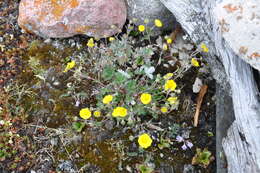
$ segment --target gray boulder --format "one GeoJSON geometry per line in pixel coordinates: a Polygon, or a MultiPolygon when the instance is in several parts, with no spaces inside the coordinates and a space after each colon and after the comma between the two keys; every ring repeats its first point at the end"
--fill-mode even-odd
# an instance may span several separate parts
{"type": "Polygon", "coordinates": [[[155,27],[153,30],[156,35],[160,34],[163,31],[167,31],[167,30],[171,31],[174,30],[177,25],[176,19],[175,18],[171,12],[159,1],[161,0],[126,0],[128,8],[127,17],[131,20],[135,18],[137,21],[133,22],[137,25],[144,24],[144,19],[149,19],[149,23],[146,25],[149,27],[153,27],[154,25],[154,21],[155,19],[159,19],[163,22],[163,27],[159,28],[155,27]]]}
{"type": "Polygon", "coordinates": [[[216,4],[216,6],[214,9],[214,14],[217,20],[220,25],[221,32],[223,37],[237,55],[256,69],[260,72],[260,45],[259,47],[260,39],[260,9],[259,0],[249,0],[245,2],[244,0],[225,0],[216,4]]]}

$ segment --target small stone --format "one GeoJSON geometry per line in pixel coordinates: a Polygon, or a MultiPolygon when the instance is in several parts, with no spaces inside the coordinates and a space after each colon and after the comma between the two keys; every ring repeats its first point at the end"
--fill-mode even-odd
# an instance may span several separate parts
{"type": "Polygon", "coordinates": [[[190,164],[185,164],[184,167],[183,173],[195,173],[195,168],[190,164]]]}
{"type": "Polygon", "coordinates": [[[200,90],[203,84],[201,79],[197,77],[195,80],[195,81],[192,88],[194,93],[199,93],[200,90]]]}
{"type": "Polygon", "coordinates": [[[60,84],[60,82],[58,81],[56,81],[54,82],[53,83],[54,86],[59,86],[60,84]]]}
{"type": "Polygon", "coordinates": [[[67,161],[62,161],[58,166],[58,170],[60,171],[64,171],[62,172],[67,173],[76,172],[75,167],[71,161],[65,160],[67,161]]]}
{"type": "Polygon", "coordinates": [[[56,138],[52,138],[50,141],[51,145],[53,146],[57,146],[58,142],[58,139],[56,138]]]}
{"type": "Polygon", "coordinates": [[[127,164],[126,169],[127,171],[131,173],[132,172],[132,168],[128,165],[127,164]]]}

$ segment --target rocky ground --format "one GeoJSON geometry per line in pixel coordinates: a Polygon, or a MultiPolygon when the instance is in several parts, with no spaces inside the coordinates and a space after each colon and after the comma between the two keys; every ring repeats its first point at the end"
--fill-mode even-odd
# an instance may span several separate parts
{"type": "MultiPolygon", "coordinates": [[[[163,147],[163,149],[150,149],[145,157],[135,155],[139,152],[137,144],[133,142],[127,142],[129,137],[133,132],[126,128],[117,129],[113,128],[116,122],[109,120],[104,122],[105,129],[95,128],[86,128],[81,134],[71,130],[72,121],[74,123],[73,117],[68,118],[64,118],[57,116],[48,116],[49,114],[54,113],[78,114],[78,110],[71,104],[72,100],[67,100],[58,104],[53,108],[51,102],[46,102],[46,98],[57,98],[64,90],[59,88],[53,89],[51,84],[38,87],[28,60],[30,56],[40,56],[40,61],[48,71],[49,76],[47,83],[60,76],[56,76],[54,69],[62,69],[61,64],[64,63],[63,59],[72,54],[75,49],[55,49],[64,43],[65,47],[85,43],[85,37],[78,36],[73,38],[61,40],[44,40],[31,34],[23,33],[17,24],[18,6],[18,1],[2,0],[0,4],[0,85],[1,89],[0,94],[0,104],[1,108],[0,113],[0,133],[2,138],[0,140],[0,172],[6,173],[11,172],[35,172],[39,173],[72,172],[106,172],[109,170],[112,172],[141,172],[137,165],[144,163],[146,167],[155,167],[154,172],[170,173],[175,172],[215,172],[215,161],[211,160],[211,162],[207,168],[200,166],[195,166],[191,164],[192,160],[196,153],[196,148],[208,148],[215,156],[215,83],[212,79],[209,74],[201,76],[209,87],[208,92],[205,97],[201,109],[201,113],[199,121],[199,127],[194,128],[192,124],[194,112],[194,107],[197,95],[192,92],[192,85],[199,72],[194,68],[190,69],[183,79],[182,84],[186,84],[183,90],[183,105],[177,116],[167,117],[162,117],[154,123],[159,125],[160,128],[166,129],[171,125],[176,125],[181,131],[187,135],[187,139],[191,140],[194,146],[192,149],[182,150],[182,144],[175,141],[174,147],[163,147]],[[22,84],[30,88],[35,89],[34,92],[24,90],[22,84]],[[27,98],[31,93],[39,96],[32,99],[27,98]],[[10,155],[4,155],[3,149],[13,154],[10,155]],[[32,104],[39,105],[37,108],[31,106],[32,104]],[[57,51],[53,54],[49,51],[57,51]],[[148,159],[147,155],[153,155],[148,159]],[[34,42],[37,48],[33,47],[34,42]],[[57,60],[56,56],[61,58],[57,60]],[[35,108],[37,111],[33,112],[35,108]]],[[[149,130],[153,135],[154,139],[159,139],[156,125],[149,130]]],[[[161,73],[165,73],[162,69],[161,73]]]]}
{"type": "Polygon", "coordinates": [[[5,0],[0,2],[0,53],[1,51],[0,58],[0,86],[2,87],[11,79],[18,73],[21,72],[22,68],[21,61],[20,62],[21,57],[23,54],[25,49],[29,46],[29,42],[35,39],[36,37],[35,36],[24,33],[22,33],[17,23],[18,13],[18,1],[9,1],[5,0]]]}

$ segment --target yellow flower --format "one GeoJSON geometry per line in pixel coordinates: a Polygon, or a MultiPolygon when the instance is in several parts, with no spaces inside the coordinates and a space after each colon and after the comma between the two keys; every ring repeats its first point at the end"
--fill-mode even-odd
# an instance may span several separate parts
{"type": "Polygon", "coordinates": [[[176,89],[177,85],[175,81],[173,80],[167,80],[164,86],[164,88],[166,91],[169,90],[174,91],[176,89]]]}
{"type": "Polygon", "coordinates": [[[167,107],[163,107],[160,109],[162,113],[167,113],[168,112],[168,108],[167,107]]]}
{"type": "Polygon", "coordinates": [[[70,61],[72,62],[67,63],[67,65],[64,71],[62,72],[66,72],[71,69],[76,65],[75,61],[70,61]]]}
{"type": "Polygon", "coordinates": [[[169,45],[170,44],[172,43],[172,39],[171,38],[167,38],[166,41],[169,45]]]}
{"type": "Polygon", "coordinates": [[[164,26],[163,25],[162,23],[159,19],[155,19],[154,22],[155,26],[160,27],[164,26]]]}
{"type": "Polygon", "coordinates": [[[168,73],[162,77],[165,79],[168,79],[172,77],[173,75],[173,73],[168,73]]]}
{"type": "Polygon", "coordinates": [[[91,37],[88,41],[87,46],[91,48],[95,46],[94,39],[92,38],[91,37]]]}
{"type": "Polygon", "coordinates": [[[100,117],[101,116],[101,112],[99,111],[95,111],[94,114],[95,117],[100,117]]]}
{"type": "Polygon", "coordinates": [[[80,110],[79,114],[81,118],[85,119],[89,119],[91,116],[91,112],[89,108],[84,108],[80,110]]]}
{"type": "Polygon", "coordinates": [[[138,28],[139,31],[141,32],[145,31],[145,26],[143,25],[139,25],[138,28]]]}
{"type": "Polygon", "coordinates": [[[209,50],[205,43],[202,43],[200,47],[201,47],[202,51],[207,53],[208,51],[209,53],[209,50]]]}
{"type": "Polygon", "coordinates": [[[150,134],[144,133],[140,135],[138,139],[138,142],[141,147],[146,149],[147,148],[151,146],[152,142],[152,140],[150,136],[148,135],[150,134]]]}
{"type": "Polygon", "coordinates": [[[178,99],[177,97],[170,97],[166,100],[171,104],[176,104],[178,99]]]}
{"type": "Polygon", "coordinates": [[[196,58],[192,58],[191,60],[191,64],[196,67],[199,67],[200,66],[199,63],[196,58]]]}
{"type": "Polygon", "coordinates": [[[113,100],[113,96],[111,95],[106,95],[103,99],[102,101],[104,104],[108,104],[113,100]]]}
{"type": "Polygon", "coordinates": [[[149,104],[151,102],[152,98],[152,96],[148,93],[145,93],[141,94],[141,95],[140,99],[143,104],[149,104]]]}
{"type": "Polygon", "coordinates": [[[111,42],[115,40],[115,38],[113,37],[109,37],[109,41],[111,42]]]}
{"type": "Polygon", "coordinates": [[[116,107],[113,111],[112,116],[115,117],[125,117],[127,114],[127,109],[123,107],[116,107]]]}
{"type": "Polygon", "coordinates": [[[162,50],[163,49],[165,52],[168,48],[167,43],[166,45],[164,42],[162,50]]]}

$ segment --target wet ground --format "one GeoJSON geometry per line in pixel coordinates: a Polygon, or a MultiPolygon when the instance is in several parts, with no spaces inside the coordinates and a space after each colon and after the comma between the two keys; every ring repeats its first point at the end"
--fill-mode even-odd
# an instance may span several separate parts
{"type": "MultiPolygon", "coordinates": [[[[140,150],[136,141],[131,141],[131,137],[135,135],[134,129],[123,125],[119,128],[115,128],[115,122],[108,119],[101,119],[102,127],[89,123],[79,134],[71,128],[78,114],[79,109],[75,104],[75,99],[64,95],[71,74],[60,73],[69,56],[74,56],[84,50],[78,50],[74,45],[87,43],[85,37],[78,36],[73,38],[60,40],[45,40],[29,34],[22,33],[16,22],[17,18],[17,1],[0,1],[0,87],[12,85],[16,91],[8,90],[9,92],[1,91],[1,107],[4,113],[0,118],[5,120],[10,119],[13,123],[9,128],[27,140],[18,138],[16,143],[18,152],[7,159],[0,159],[0,171],[12,172],[23,172],[33,170],[37,172],[55,172],[59,171],[66,172],[116,172],[137,172],[138,164],[146,163],[154,168],[154,172],[170,173],[175,172],[203,172],[208,173],[215,172],[215,161],[211,162],[207,168],[191,165],[192,159],[196,152],[196,148],[206,148],[215,155],[215,83],[209,74],[202,74],[195,68],[189,69],[185,74],[183,79],[177,82],[184,87],[182,91],[180,109],[173,114],[160,117],[151,123],[157,126],[147,126],[155,141],[159,142],[160,129],[167,131],[166,137],[175,139],[178,134],[186,135],[188,140],[195,146],[190,149],[184,150],[180,147],[184,144],[174,141],[171,146],[160,149],[155,145],[146,151],[140,150]],[[192,92],[192,85],[198,75],[209,88],[202,105],[198,128],[192,126],[197,94],[192,92]],[[46,70],[46,81],[42,81],[41,76],[35,77],[34,70],[46,70]],[[20,94],[13,96],[12,93],[24,93],[20,94]],[[22,86],[29,91],[24,92],[22,86]],[[13,111],[9,111],[11,106],[13,111]]],[[[77,90],[88,94],[92,93],[96,84],[87,81],[79,84],[77,90]]],[[[85,100],[86,104],[94,103],[95,99],[91,97],[85,100]]],[[[158,69],[157,73],[165,73],[169,70],[158,69]]],[[[6,131],[0,129],[1,134],[6,131]]]]}

